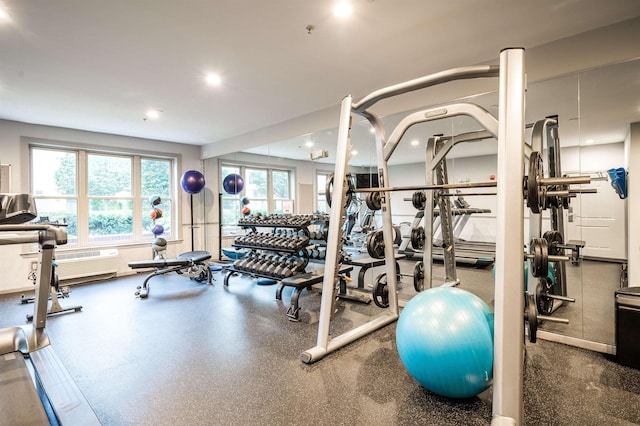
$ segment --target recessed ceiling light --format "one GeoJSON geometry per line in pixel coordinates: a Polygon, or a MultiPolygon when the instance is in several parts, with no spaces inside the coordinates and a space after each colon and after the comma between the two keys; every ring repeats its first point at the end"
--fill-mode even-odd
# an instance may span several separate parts
{"type": "Polygon", "coordinates": [[[415,146],[419,145],[419,141],[416,139],[415,139],[411,141],[411,145],[414,146],[415,146]]]}
{"type": "Polygon", "coordinates": [[[351,4],[347,1],[340,1],[334,5],[333,11],[334,15],[340,18],[342,18],[347,17],[351,15],[353,11],[353,8],[351,4]]]}
{"type": "Polygon", "coordinates": [[[7,22],[11,20],[11,18],[9,14],[5,9],[1,8],[0,9],[0,22],[7,22]]]}
{"type": "Polygon", "coordinates": [[[305,144],[305,146],[309,148],[313,146],[315,144],[311,141],[307,141],[305,144]]]}
{"type": "Polygon", "coordinates": [[[358,154],[358,151],[354,149],[354,150],[351,151],[351,155],[355,155],[354,156],[358,154]]]}
{"type": "Polygon", "coordinates": [[[375,128],[373,127],[370,128],[370,133],[373,133],[371,134],[375,133],[375,128]]]}
{"type": "Polygon", "coordinates": [[[222,82],[220,75],[213,73],[209,73],[208,75],[207,73],[205,80],[209,85],[214,86],[220,86],[222,82]]]}
{"type": "Polygon", "coordinates": [[[585,144],[592,144],[596,141],[592,139],[589,139],[585,141],[585,144]]]}
{"type": "Polygon", "coordinates": [[[160,110],[151,109],[146,112],[146,118],[155,120],[159,118],[162,111],[160,110]]]}

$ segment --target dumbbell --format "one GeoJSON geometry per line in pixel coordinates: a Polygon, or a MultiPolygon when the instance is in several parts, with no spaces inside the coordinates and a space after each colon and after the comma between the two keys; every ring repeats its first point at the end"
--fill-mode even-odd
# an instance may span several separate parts
{"type": "Polygon", "coordinates": [[[287,261],[288,257],[286,256],[281,256],[278,261],[278,263],[273,273],[274,276],[281,276],[282,272],[287,268],[287,261]]]}
{"type": "Polygon", "coordinates": [[[260,254],[251,262],[246,265],[246,270],[254,272],[260,263],[264,261],[264,255],[260,254]]]}
{"type": "Polygon", "coordinates": [[[255,255],[254,253],[250,253],[249,255],[244,258],[239,260],[239,265],[238,263],[237,269],[241,270],[245,270],[246,267],[248,263],[255,259],[255,255]]]}
{"type": "Polygon", "coordinates": [[[272,255],[266,255],[262,263],[257,267],[256,272],[261,274],[265,274],[268,267],[271,265],[273,257],[272,255]]]}
{"type": "Polygon", "coordinates": [[[269,263],[264,270],[264,272],[262,272],[262,274],[272,276],[277,266],[272,263],[269,263]]]}

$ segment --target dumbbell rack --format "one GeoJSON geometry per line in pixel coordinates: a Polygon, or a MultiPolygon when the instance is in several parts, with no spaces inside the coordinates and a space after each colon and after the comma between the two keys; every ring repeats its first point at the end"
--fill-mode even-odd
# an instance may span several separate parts
{"type": "Polygon", "coordinates": [[[250,231],[244,235],[236,238],[232,247],[252,250],[248,255],[235,261],[232,266],[226,269],[227,273],[224,279],[224,285],[228,287],[229,277],[236,275],[242,275],[272,279],[279,281],[301,273],[305,273],[309,260],[306,249],[310,241],[308,227],[311,222],[311,217],[304,215],[262,215],[258,214],[245,217],[239,222],[240,226],[250,231]],[[270,228],[269,232],[257,232],[261,228],[270,228]]]}

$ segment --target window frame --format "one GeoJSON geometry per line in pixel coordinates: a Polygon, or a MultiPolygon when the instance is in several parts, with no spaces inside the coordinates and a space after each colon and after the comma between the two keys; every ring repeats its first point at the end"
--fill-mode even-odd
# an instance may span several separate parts
{"type": "MultiPolygon", "coordinates": [[[[273,214],[276,210],[276,202],[291,201],[294,207],[294,214],[296,209],[295,202],[296,198],[295,185],[295,168],[279,167],[272,167],[250,163],[246,163],[224,160],[220,160],[218,171],[219,171],[221,201],[220,214],[220,225],[222,232],[222,236],[231,236],[243,231],[237,224],[228,224],[224,222],[224,200],[239,200],[246,195],[247,188],[246,181],[246,170],[264,170],[267,174],[267,199],[259,198],[259,201],[266,201],[267,205],[267,214],[273,214]],[[241,192],[237,194],[229,194],[224,191],[222,184],[225,176],[223,176],[223,168],[233,168],[239,170],[236,172],[245,178],[245,186],[241,192]],[[273,172],[286,172],[288,176],[288,199],[278,198],[274,197],[273,184],[273,172]]],[[[236,217],[240,218],[240,212],[237,212],[236,217]]]]}
{"type": "Polygon", "coordinates": [[[326,200],[326,184],[324,188],[320,188],[319,182],[318,181],[320,176],[325,176],[325,183],[333,172],[333,171],[317,169],[315,174],[314,185],[315,189],[314,206],[314,211],[319,212],[320,201],[321,197],[325,205],[327,205],[327,210],[323,213],[329,213],[330,209],[326,200]]]}
{"type": "Polygon", "coordinates": [[[59,141],[44,140],[30,137],[21,137],[23,157],[28,172],[23,174],[22,186],[33,192],[33,166],[32,149],[73,152],[76,156],[76,195],[39,195],[33,194],[36,204],[38,199],[74,199],[77,204],[77,241],[67,245],[63,248],[76,250],[91,247],[116,247],[147,244],[156,236],[151,235],[143,229],[143,218],[138,212],[151,211],[151,207],[145,205],[147,197],[143,198],[142,175],[141,164],[142,160],[169,161],[169,197],[163,197],[163,205],[168,206],[171,220],[171,234],[162,236],[169,241],[176,241],[181,238],[180,229],[177,225],[180,221],[180,210],[177,205],[179,201],[178,186],[178,172],[181,162],[181,154],[155,152],[139,149],[132,149],[59,141]],[[88,196],[88,158],[89,154],[130,158],[132,163],[131,192],[130,196],[117,196],[116,198],[131,200],[132,204],[132,216],[133,230],[131,239],[91,242],[89,234],[89,200],[97,198],[104,199],[114,198],[113,196],[88,196]]]}

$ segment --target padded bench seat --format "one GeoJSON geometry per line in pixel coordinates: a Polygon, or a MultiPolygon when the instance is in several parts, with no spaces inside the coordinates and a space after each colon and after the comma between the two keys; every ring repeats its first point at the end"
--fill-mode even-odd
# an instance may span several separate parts
{"type": "MultiPolygon", "coordinates": [[[[281,281],[276,291],[276,300],[282,300],[282,292],[285,287],[294,287],[294,290],[291,296],[291,302],[286,314],[290,321],[299,321],[299,309],[298,300],[302,290],[306,289],[310,290],[312,285],[322,283],[324,279],[324,269],[319,269],[312,272],[298,274],[291,277],[285,278],[281,281]]],[[[346,265],[342,265],[339,270],[339,274],[343,275],[347,274],[353,270],[353,266],[346,265]]]]}

